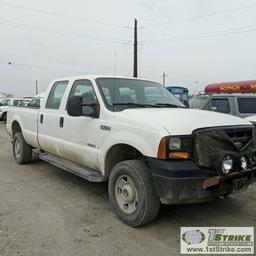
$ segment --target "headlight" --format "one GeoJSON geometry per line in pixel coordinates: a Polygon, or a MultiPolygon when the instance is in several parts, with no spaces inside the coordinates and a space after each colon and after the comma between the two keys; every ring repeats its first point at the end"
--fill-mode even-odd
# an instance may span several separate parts
{"type": "Polygon", "coordinates": [[[170,151],[175,150],[180,150],[181,148],[181,138],[179,137],[171,137],[169,141],[169,149],[170,151]]]}
{"type": "Polygon", "coordinates": [[[233,160],[230,155],[228,155],[223,158],[221,168],[222,166],[222,174],[227,175],[229,173],[233,166],[233,160]]]}
{"type": "Polygon", "coordinates": [[[157,159],[165,159],[163,160],[172,159],[189,159],[192,157],[193,147],[193,137],[190,135],[182,135],[180,136],[170,136],[162,138],[159,144],[157,157],[159,158],[157,159]]]}
{"type": "Polygon", "coordinates": [[[242,156],[240,160],[241,162],[241,166],[243,170],[246,170],[248,166],[248,162],[246,157],[244,156],[242,156]]]}

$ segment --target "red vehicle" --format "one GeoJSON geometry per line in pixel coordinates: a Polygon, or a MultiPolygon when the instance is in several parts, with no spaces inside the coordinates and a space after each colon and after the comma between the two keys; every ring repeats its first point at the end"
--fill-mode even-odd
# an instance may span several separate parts
{"type": "Polygon", "coordinates": [[[250,81],[231,82],[220,83],[216,83],[210,84],[205,87],[205,92],[206,94],[233,93],[256,93],[256,80],[248,80],[250,81]]]}

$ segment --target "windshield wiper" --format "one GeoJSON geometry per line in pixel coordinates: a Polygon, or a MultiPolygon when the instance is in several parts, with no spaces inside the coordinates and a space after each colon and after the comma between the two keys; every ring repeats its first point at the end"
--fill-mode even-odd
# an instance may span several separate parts
{"type": "Polygon", "coordinates": [[[132,103],[113,103],[113,106],[129,106],[142,107],[146,108],[149,107],[160,108],[161,106],[156,105],[152,104],[148,104],[132,103]]]}
{"type": "Polygon", "coordinates": [[[164,107],[177,108],[184,108],[186,107],[175,105],[176,104],[166,103],[156,103],[155,105],[160,107],[164,107]]]}

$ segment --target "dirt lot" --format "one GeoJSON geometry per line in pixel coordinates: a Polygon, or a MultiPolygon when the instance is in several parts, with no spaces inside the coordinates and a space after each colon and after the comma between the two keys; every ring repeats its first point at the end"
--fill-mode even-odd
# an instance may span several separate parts
{"type": "Polygon", "coordinates": [[[59,256],[84,255],[89,256],[104,255],[179,255],[179,232],[180,226],[193,226],[197,225],[204,226],[256,226],[256,185],[251,186],[248,191],[224,200],[218,199],[210,203],[181,206],[163,206],[157,220],[149,225],[138,229],[134,229],[122,224],[111,210],[108,201],[106,184],[94,184],[40,161],[29,165],[20,166],[15,164],[12,157],[10,138],[6,133],[4,124],[0,124],[0,255],[7,255],[12,256],[17,255],[32,256],[36,255],[59,256]]]}

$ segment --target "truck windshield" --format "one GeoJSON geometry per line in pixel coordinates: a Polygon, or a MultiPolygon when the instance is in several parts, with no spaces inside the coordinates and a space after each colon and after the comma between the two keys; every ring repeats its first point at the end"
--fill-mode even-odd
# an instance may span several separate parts
{"type": "Polygon", "coordinates": [[[147,81],[134,79],[116,78],[98,78],[97,81],[98,85],[107,108],[113,111],[121,111],[127,108],[144,108],[148,107],[155,108],[174,108],[185,107],[182,103],[166,89],[162,85],[158,83],[147,81]]]}

